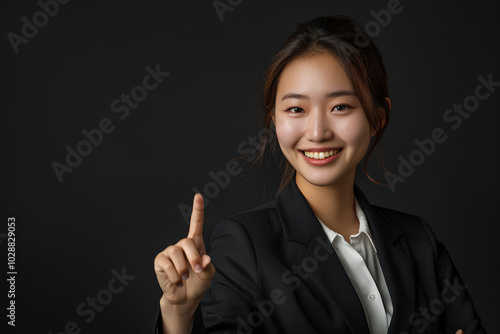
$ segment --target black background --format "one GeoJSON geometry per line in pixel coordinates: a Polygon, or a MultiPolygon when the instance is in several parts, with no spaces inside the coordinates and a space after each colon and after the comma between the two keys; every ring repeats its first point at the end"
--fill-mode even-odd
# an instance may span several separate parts
{"type": "MultiPolygon", "coordinates": [[[[21,35],[22,17],[32,18],[42,8],[34,1],[7,1],[1,3],[1,52],[2,210],[1,222],[2,284],[7,271],[7,217],[16,217],[16,325],[12,332],[60,333],[68,321],[75,321],[84,333],[150,333],[161,294],[153,268],[155,254],[187,235],[188,227],[179,210],[179,204],[191,205],[194,188],[201,189],[212,180],[208,172],[224,171],[228,159],[239,155],[238,146],[258,130],[261,84],[266,64],[298,22],[303,22],[320,15],[343,14],[356,18],[364,28],[374,18],[373,13],[387,8],[388,1],[244,1],[223,14],[222,22],[211,1],[72,1],[59,7],[59,12],[15,53],[6,35],[10,32],[21,35]],[[80,164],[59,183],[52,167],[53,160],[64,164],[66,144],[74,148],[84,137],[80,131],[95,129],[102,118],[110,118],[116,127],[80,164]],[[121,121],[111,110],[110,103],[142,82],[147,66],[156,67],[171,74],[121,121]],[[126,274],[136,276],[89,324],[75,311],[78,305],[107,287],[113,269],[119,271],[125,266],[126,274]]],[[[495,91],[455,130],[442,120],[445,111],[474,93],[480,76],[500,81],[498,8],[486,1],[455,1],[445,4],[431,1],[401,0],[402,11],[372,37],[382,52],[388,73],[393,108],[390,123],[382,143],[382,155],[388,170],[397,174],[400,156],[407,158],[416,149],[415,140],[428,138],[435,127],[443,128],[448,138],[393,192],[387,187],[375,185],[359,174],[358,183],[372,203],[419,215],[429,222],[439,239],[446,245],[473,298],[477,310],[489,332],[497,331],[500,294],[498,287],[499,181],[498,175],[500,91],[495,91]]],[[[272,198],[274,169],[268,166],[247,177],[236,177],[206,205],[205,233],[207,238],[217,221],[230,214],[247,209],[272,198]]],[[[377,181],[386,182],[374,155],[370,160],[369,172],[377,181]]],[[[2,327],[7,321],[5,308],[7,288],[1,287],[2,327]]]]}

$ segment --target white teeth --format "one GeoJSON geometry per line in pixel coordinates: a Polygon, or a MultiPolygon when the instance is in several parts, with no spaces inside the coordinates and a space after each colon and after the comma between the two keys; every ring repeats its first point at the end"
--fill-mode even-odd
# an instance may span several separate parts
{"type": "Polygon", "coordinates": [[[303,151],[304,155],[310,158],[319,160],[327,158],[336,154],[340,152],[342,150],[340,149],[335,149],[337,150],[333,150],[322,152],[311,152],[303,151]]]}

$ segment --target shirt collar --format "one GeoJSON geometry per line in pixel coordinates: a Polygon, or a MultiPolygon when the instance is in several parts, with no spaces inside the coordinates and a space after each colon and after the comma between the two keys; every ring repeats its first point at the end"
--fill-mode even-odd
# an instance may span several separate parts
{"type": "MultiPolygon", "coordinates": [[[[352,236],[357,236],[363,233],[367,236],[375,252],[377,252],[377,250],[372,239],[371,231],[370,231],[366,216],[359,203],[355,195],[355,208],[356,214],[360,224],[359,227],[359,232],[352,236]]],[[[316,216],[327,236],[331,243],[338,235],[338,233],[332,230],[328,227],[316,216]]]]}

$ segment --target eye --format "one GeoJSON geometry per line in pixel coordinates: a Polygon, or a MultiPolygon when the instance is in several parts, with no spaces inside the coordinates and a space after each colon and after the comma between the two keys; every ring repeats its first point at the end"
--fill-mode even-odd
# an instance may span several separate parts
{"type": "Polygon", "coordinates": [[[302,108],[298,107],[292,107],[287,109],[286,110],[286,111],[290,111],[292,113],[299,113],[305,111],[302,108]]]}
{"type": "Polygon", "coordinates": [[[346,105],[339,105],[335,106],[332,110],[335,111],[344,111],[348,109],[348,106],[346,105]]]}

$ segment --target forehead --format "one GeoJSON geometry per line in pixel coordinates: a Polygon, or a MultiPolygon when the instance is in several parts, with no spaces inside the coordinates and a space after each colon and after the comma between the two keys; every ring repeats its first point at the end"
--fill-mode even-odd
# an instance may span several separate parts
{"type": "Polygon", "coordinates": [[[278,81],[276,98],[293,91],[295,93],[303,93],[311,96],[318,95],[324,95],[324,93],[336,90],[353,90],[352,85],[346,73],[343,68],[335,57],[328,53],[322,53],[309,56],[297,58],[292,61],[285,66],[281,73],[278,81]]]}

